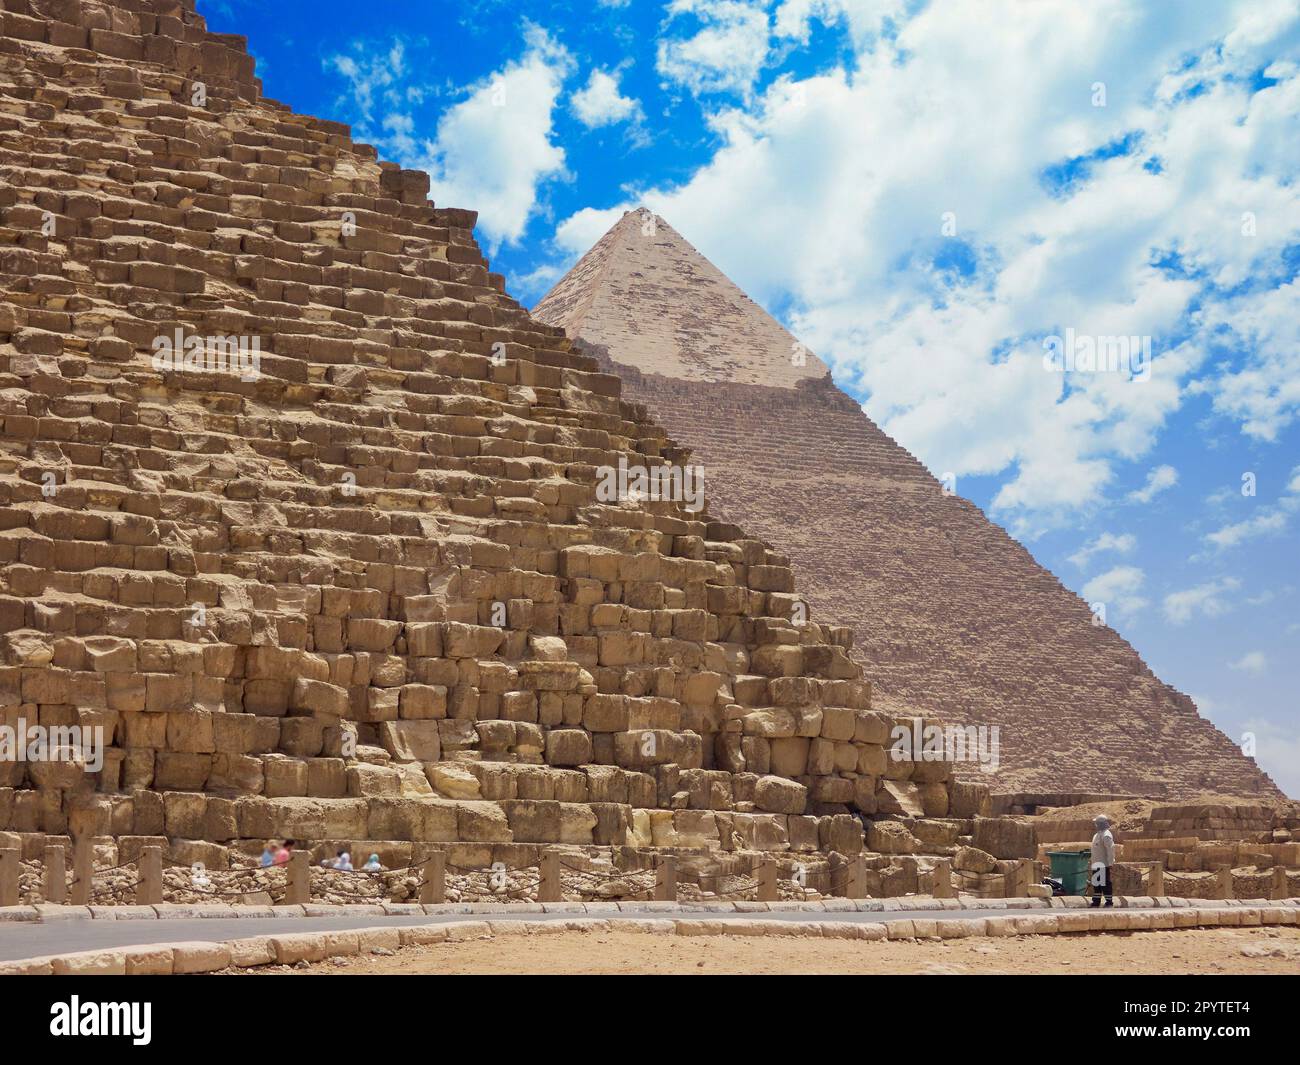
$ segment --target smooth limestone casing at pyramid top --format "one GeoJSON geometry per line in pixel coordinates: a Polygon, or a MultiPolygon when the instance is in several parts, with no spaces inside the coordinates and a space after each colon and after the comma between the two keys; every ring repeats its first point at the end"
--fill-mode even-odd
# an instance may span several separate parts
{"type": "Polygon", "coordinates": [[[0,762],[0,831],[240,843],[289,834],[307,840],[586,844],[857,853],[864,843],[858,812],[970,816],[980,791],[950,783],[946,763],[886,760],[890,717],[870,710],[870,687],[848,655],[850,629],[789,620],[798,598],[787,561],[736,527],[670,502],[596,500],[599,468],[684,457],[640,407],[620,400],[620,381],[510,299],[473,241],[474,214],[429,204],[427,175],[380,162],[341,125],[297,114],[263,97],[242,37],[209,33],[189,0],[3,0],[0,78],[0,710],[5,725],[102,728],[108,748],[97,772],[67,761],[0,762]],[[223,372],[216,363],[170,365],[154,357],[179,328],[182,337],[239,338],[259,352],[255,373],[223,372]]]}
{"type": "MultiPolygon", "coordinates": [[[[815,613],[852,625],[855,657],[871,677],[878,707],[999,728],[999,790],[1046,793],[1279,796],[1276,786],[1239,747],[1198,714],[1192,700],[1157,679],[1126,640],[1094,619],[1090,608],[969,501],[947,493],[922,465],[867,418],[858,404],[833,384],[829,369],[664,221],[643,209],[625,214],[534,309],[534,317],[558,326],[623,380],[625,396],[638,401],[702,464],[713,511],[756,532],[788,556],[815,613]]],[[[955,767],[960,776],[983,775],[969,762],[955,767]]]]}

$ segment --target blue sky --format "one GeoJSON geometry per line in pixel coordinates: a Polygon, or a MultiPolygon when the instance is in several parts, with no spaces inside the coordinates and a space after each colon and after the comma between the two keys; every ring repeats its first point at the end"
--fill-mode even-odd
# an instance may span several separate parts
{"type": "Polygon", "coordinates": [[[387,158],[430,171],[435,201],[480,211],[479,238],[517,297],[532,305],[628,206],[648,203],[832,365],[836,379],[893,436],[1025,543],[1068,586],[1098,605],[1162,678],[1189,694],[1234,740],[1253,732],[1260,762],[1293,797],[1300,790],[1300,185],[1300,0],[1013,3],[1009,0],[708,0],[468,3],[198,0],[213,29],[247,34],[268,94],[302,111],[347,122],[387,158]],[[1147,338],[1151,358],[1110,373],[1045,366],[1044,339],[1147,338]]]}

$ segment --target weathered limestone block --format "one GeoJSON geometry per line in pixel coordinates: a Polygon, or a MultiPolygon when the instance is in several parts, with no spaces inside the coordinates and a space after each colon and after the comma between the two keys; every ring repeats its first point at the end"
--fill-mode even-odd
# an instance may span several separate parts
{"type": "Polygon", "coordinates": [[[973,845],[999,859],[1032,858],[1037,857],[1037,840],[1033,823],[1027,820],[1007,817],[988,818],[976,816],[973,823],[973,845]]]}
{"type": "Polygon", "coordinates": [[[212,755],[204,753],[184,753],[159,750],[153,760],[153,775],[152,786],[160,790],[173,790],[202,791],[211,771],[212,755]]]}
{"type": "Polygon", "coordinates": [[[455,622],[446,622],[443,628],[443,636],[444,654],[450,658],[489,658],[497,652],[504,639],[504,633],[499,629],[492,627],[466,624],[455,622]]]}
{"type": "Polygon", "coordinates": [[[753,711],[743,717],[743,730],[746,735],[771,739],[795,737],[799,724],[799,718],[792,710],[784,708],[772,708],[753,711]]]}
{"type": "Polygon", "coordinates": [[[454,842],[458,840],[459,813],[455,804],[428,798],[376,798],[368,802],[366,838],[380,840],[406,840],[432,842],[454,842]]]}
{"type": "Polygon", "coordinates": [[[357,798],[327,801],[305,797],[272,799],[249,797],[235,800],[240,837],[247,839],[265,839],[283,836],[300,839],[370,839],[367,828],[369,802],[357,798]]]}
{"type": "Polygon", "coordinates": [[[590,734],[582,729],[551,729],[546,736],[545,760],[548,764],[556,766],[577,766],[590,762],[592,757],[592,744],[590,734]]]}
{"type": "Polygon", "coordinates": [[[809,794],[804,786],[794,781],[778,776],[767,775],[759,778],[754,788],[754,802],[759,809],[767,812],[789,814],[803,814],[809,794]]]}
{"type": "Polygon", "coordinates": [[[330,757],[318,757],[307,759],[308,775],[308,796],[322,798],[341,798],[347,795],[346,763],[342,758],[330,757]]]}
{"type": "Polygon", "coordinates": [[[501,805],[506,814],[513,839],[517,842],[546,843],[560,842],[561,804],[552,800],[504,800],[501,805]]]}
{"type": "Polygon", "coordinates": [[[401,795],[401,776],[395,769],[388,767],[361,763],[349,764],[346,771],[349,797],[371,798],[401,795]]]}
{"type": "Polygon", "coordinates": [[[960,780],[954,780],[949,783],[950,805],[950,816],[960,818],[972,818],[978,816],[987,816],[991,811],[989,796],[990,788],[986,783],[960,780]]]}
{"type": "Polygon", "coordinates": [[[512,842],[514,838],[505,810],[501,804],[493,802],[480,801],[476,802],[457,802],[458,823],[457,832],[460,841],[493,843],[500,842],[512,842]]]}
{"type": "Polygon", "coordinates": [[[789,849],[790,844],[785,816],[773,814],[735,814],[733,818],[733,826],[743,845],[750,849],[765,851],[779,851],[789,849]]]}
{"type": "Polygon", "coordinates": [[[894,722],[889,716],[869,709],[855,709],[855,729],[854,738],[855,742],[883,747],[890,745],[890,735],[894,722]]]}
{"type": "Polygon", "coordinates": [[[399,762],[437,762],[441,755],[439,722],[435,720],[403,720],[384,722],[378,725],[379,738],[385,749],[399,762]]]}
{"type": "Polygon", "coordinates": [[[589,806],[585,804],[563,802],[559,804],[559,843],[589,845],[595,842],[594,834],[598,824],[598,818],[589,806]]]}
{"type": "Polygon", "coordinates": [[[909,782],[886,779],[880,781],[876,795],[877,811],[882,814],[904,815],[912,817],[937,816],[933,814],[927,815],[921,800],[920,790],[918,786],[909,782]]]}
{"type": "Polygon", "coordinates": [[[305,796],[308,791],[308,772],[305,760],[272,754],[262,756],[264,783],[264,794],[271,798],[294,796],[305,796]]]}
{"type": "Polygon", "coordinates": [[[672,812],[673,831],[680,847],[718,849],[720,841],[720,828],[717,815],[710,811],[692,810],[680,810],[672,812]]]}
{"type": "Polygon", "coordinates": [[[854,790],[852,802],[855,808],[860,812],[866,815],[872,815],[878,812],[878,802],[877,797],[878,779],[872,776],[858,776],[853,780],[854,790]]]}
{"type": "Polygon", "coordinates": [[[851,815],[844,814],[819,818],[819,839],[820,849],[827,852],[834,851],[851,857],[861,853],[864,848],[864,833],[861,823],[851,815]]]}
{"type": "Polygon", "coordinates": [[[346,687],[304,677],[298,677],[292,687],[288,706],[295,712],[318,713],[339,717],[346,716],[349,708],[349,696],[346,687]]]}
{"type": "Polygon", "coordinates": [[[997,867],[997,861],[993,855],[974,847],[966,846],[959,846],[953,859],[953,869],[968,872],[986,874],[994,872],[997,867]]]}
{"type": "Polygon", "coordinates": [[[853,802],[855,791],[855,782],[848,778],[837,776],[817,776],[812,778],[810,794],[815,803],[830,805],[847,805],[853,802]]]}
{"type": "Polygon", "coordinates": [[[917,841],[903,824],[892,821],[873,821],[869,826],[867,836],[869,849],[884,854],[914,854],[919,849],[917,841]]]}
{"type": "Polygon", "coordinates": [[[804,649],[798,646],[765,645],[755,649],[750,659],[750,667],[756,673],[770,677],[792,677],[800,674],[804,668],[804,649]]]}
{"type": "Polygon", "coordinates": [[[325,727],[321,720],[314,717],[286,717],[280,721],[279,746],[284,753],[301,758],[313,758],[321,754],[324,744],[324,733],[325,727]]]}
{"type": "Polygon", "coordinates": [[[810,739],[798,737],[788,738],[775,738],[768,741],[770,756],[770,772],[781,777],[803,777],[808,771],[810,739]]]}

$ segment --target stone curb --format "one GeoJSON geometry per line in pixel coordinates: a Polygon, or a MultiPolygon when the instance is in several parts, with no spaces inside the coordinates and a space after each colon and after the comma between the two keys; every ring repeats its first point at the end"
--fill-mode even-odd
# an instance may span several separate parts
{"type": "MultiPolygon", "coordinates": [[[[991,909],[1056,911],[1089,908],[1085,897],[1059,897],[1050,899],[937,899],[919,898],[854,900],[838,898],[809,902],[782,901],[769,903],[748,901],[658,902],[456,903],[423,905],[416,903],[268,905],[188,904],[167,903],[154,905],[84,906],[42,904],[0,907],[0,921],[44,922],[78,918],[102,920],[324,917],[427,915],[431,916],[492,915],[531,913],[569,913],[594,915],[622,912],[762,913],[767,912],[882,912],[987,910],[991,909]]],[[[1115,908],[1253,907],[1300,906],[1300,899],[1204,900],[1175,897],[1115,897],[1115,908]]]]}
{"type": "Polygon", "coordinates": [[[218,942],[199,941],[119,947],[0,962],[0,975],[164,975],[201,973],[274,964],[285,965],[427,945],[511,935],[555,934],[567,931],[629,931],[655,935],[708,936],[724,935],[846,939],[869,941],[1173,930],[1193,928],[1300,925],[1300,900],[1286,900],[1285,904],[1257,906],[1238,901],[1203,907],[1164,907],[1139,911],[1125,908],[1045,913],[1021,913],[989,918],[895,918],[887,922],[799,921],[697,917],[605,919],[582,917],[551,921],[521,920],[468,920],[431,925],[263,935],[218,942]]]}

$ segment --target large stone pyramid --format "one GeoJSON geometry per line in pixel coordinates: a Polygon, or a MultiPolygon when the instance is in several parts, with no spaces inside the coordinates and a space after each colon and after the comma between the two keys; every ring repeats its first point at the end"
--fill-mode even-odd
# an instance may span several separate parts
{"type": "Polygon", "coordinates": [[[1000,728],[999,789],[1058,794],[1085,792],[1179,797],[1208,792],[1236,795],[1278,795],[1273,782],[1224,735],[1199,716],[1192,701],[1156,678],[1130,645],[1108,627],[1094,625],[1091,610],[969,501],[946,493],[922,465],[867,418],[858,404],[833,384],[828,369],[662,219],[642,210],[626,213],[534,309],[535,317],[560,326],[624,382],[624,394],[639,401],[702,463],[715,513],[745,525],[787,553],[816,613],[850,623],[858,636],[854,654],[873,680],[879,706],[899,714],[911,711],[1000,728]]]}
{"type": "Polygon", "coordinates": [[[190,0],[3,0],[0,89],[0,724],[102,730],[108,746],[100,768],[65,760],[0,762],[0,832],[152,837],[239,846],[284,833],[310,839],[860,852],[864,813],[955,813],[944,762],[885,761],[891,718],[873,711],[847,628],[791,621],[798,595],[785,557],[686,501],[597,494],[603,471],[680,463],[684,456],[640,407],[620,400],[620,382],[509,298],[474,243],[474,213],[429,204],[427,176],[381,162],[342,125],[301,115],[262,96],[242,38],[208,32],[190,0]]]}

